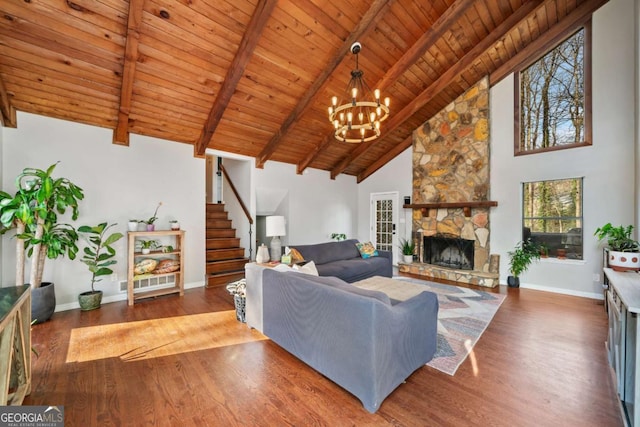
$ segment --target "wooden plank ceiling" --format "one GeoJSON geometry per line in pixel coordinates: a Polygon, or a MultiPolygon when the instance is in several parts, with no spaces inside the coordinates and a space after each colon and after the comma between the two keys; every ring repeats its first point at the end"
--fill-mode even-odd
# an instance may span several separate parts
{"type": "Polygon", "coordinates": [[[299,173],[308,167],[330,171],[332,179],[342,173],[356,176],[360,182],[411,145],[411,132],[486,74],[493,84],[558,38],[566,29],[586,21],[607,0],[395,0],[40,0],[3,0],[0,4],[0,110],[3,126],[16,127],[16,110],[114,129],[113,143],[128,145],[130,132],[194,145],[194,154],[201,157],[208,148],[255,157],[259,168],[271,160],[295,164],[299,173]],[[369,86],[380,88],[391,100],[391,117],[383,123],[380,139],[359,145],[336,141],[326,113],[331,97],[343,93],[355,61],[349,50],[354,41],[361,41],[360,67],[369,86]]]}

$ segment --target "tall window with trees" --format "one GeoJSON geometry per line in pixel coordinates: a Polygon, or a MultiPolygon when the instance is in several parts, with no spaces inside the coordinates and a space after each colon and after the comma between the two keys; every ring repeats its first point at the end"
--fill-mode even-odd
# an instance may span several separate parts
{"type": "Polygon", "coordinates": [[[582,209],[583,189],[583,177],[566,179],[530,182],[523,183],[523,240],[529,239],[545,250],[549,257],[573,259],[583,259],[583,213],[582,209]]]}
{"type": "Polygon", "coordinates": [[[579,29],[540,58],[515,74],[516,111],[514,152],[517,155],[582,146],[591,144],[591,86],[590,71],[591,27],[590,22],[579,29]]]}

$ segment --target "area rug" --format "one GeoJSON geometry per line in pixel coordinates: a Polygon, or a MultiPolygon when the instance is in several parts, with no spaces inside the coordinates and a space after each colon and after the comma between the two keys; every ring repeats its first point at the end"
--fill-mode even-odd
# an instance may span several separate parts
{"type": "Polygon", "coordinates": [[[426,290],[437,294],[439,304],[438,321],[437,348],[435,356],[427,365],[450,375],[454,375],[458,368],[467,357],[505,299],[506,295],[409,278],[395,276],[398,286],[391,285],[389,279],[377,278],[370,278],[353,284],[369,289],[384,291],[390,298],[398,300],[405,300],[426,290]]]}
{"type": "Polygon", "coordinates": [[[467,357],[487,327],[505,299],[507,295],[487,292],[477,290],[407,278],[396,278],[400,280],[420,285],[437,294],[439,303],[437,345],[436,355],[427,365],[453,376],[458,368],[467,357]]]}

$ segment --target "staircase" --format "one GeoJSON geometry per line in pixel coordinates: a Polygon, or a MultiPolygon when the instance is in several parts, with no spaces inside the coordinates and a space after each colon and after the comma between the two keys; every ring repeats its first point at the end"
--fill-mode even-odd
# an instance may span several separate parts
{"type": "Polygon", "coordinates": [[[225,285],[230,282],[240,279],[244,277],[244,267],[246,263],[251,261],[245,255],[245,249],[239,246],[240,239],[236,237],[236,231],[232,226],[232,221],[228,218],[228,214],[224,208],[224,204],[208,204],[206,206],[206,287],[225,285]]]}

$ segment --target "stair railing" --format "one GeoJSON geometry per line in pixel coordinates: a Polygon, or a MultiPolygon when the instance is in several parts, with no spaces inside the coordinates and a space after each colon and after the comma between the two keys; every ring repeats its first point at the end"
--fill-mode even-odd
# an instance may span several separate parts
{"type": "Polygon", "coordinates": [[[238,192],[222,163],[220,162],[218,165],[229,185],[233,193],[238,201],[248,220],[249,224],[249,259],[252,260],[252,226],[254,221],[250,214],[250,213],[238,192]]]}

